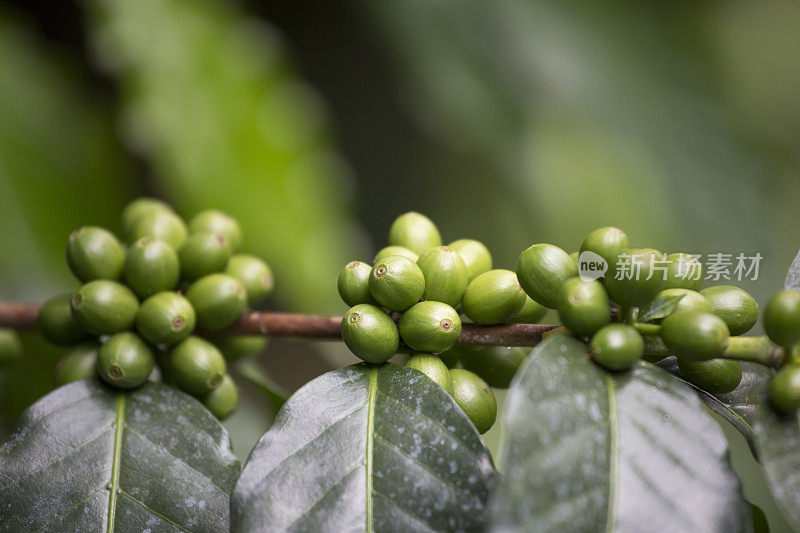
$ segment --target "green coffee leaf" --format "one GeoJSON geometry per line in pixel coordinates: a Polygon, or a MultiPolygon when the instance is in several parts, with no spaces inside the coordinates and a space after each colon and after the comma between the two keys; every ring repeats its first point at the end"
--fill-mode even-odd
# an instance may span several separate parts
{"type": "Polygon", "coordinates": [[[96,381],[82,381],[67,385],[42,398],[23,414],[11,434],[0,447],[0,525],[13,531],[134,531],[227,531],[229,527],[229,500],[240,466],[231,450],[227,433],[206,409],[191,397],[171,387],[150,383],[132,392],[123,392],[109,388],[96,381]]]}
{"type": "Polygon", "coordinates": [[[792,262],[788,271],[785,278],[784,287],[786,289],[791,289],[800,290],[800,250],[792,262]]]}
{"type": "Polygon", "coordinates": [[[586,345],[567,335],[553,335],[537,347],[512,382],[503,420],[506,436],[500,459],[504,473],[492,498],[490,513],[491,529],[498,531],[746,531],[749,515],[737,476],[729,468],[727,443],[718,425],[703,409],[692,391],[663,370],[643,362],[627,372],[609,373],[596,366],[586,355],[586,345]]]}
{"type": "Polygon", "coordinates": [[[663,318],[670,315],[676,308],[681,299],[683,298],[684,294],[672,296],[658,296],[649,303],[645,308],[641,310],[638,319],[641,322],[647,322],[663,318]]]}
{"type": "Polygon", "coordinates": [[[485,508],[494,475],[491,458],[474,426],[445,391],[417,370],[388,363],[380,367],[357,365],[330,372],[304,386],[283,406],[272,427],[256,445],[237,484],[232,501],[232,524],[235,531],[289,530],[380,531],[478,530],[485,524],[485,508]]]}

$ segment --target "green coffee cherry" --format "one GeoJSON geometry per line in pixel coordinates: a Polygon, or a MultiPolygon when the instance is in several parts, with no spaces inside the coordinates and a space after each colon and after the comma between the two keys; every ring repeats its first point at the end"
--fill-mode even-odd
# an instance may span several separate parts
{"type": "Polygon", "coordinates": [[[509,319],[508,322],[513,323],[526,323],[530,324],[537,323],[544,317],[547,312],[547,308],[539,304],[526,295],[525,302],[518,312],[509,319]]]}
{"type": "Polygon", "coordinates": [[[180,249],[187,237],[188,232],[184,221],[176,214],[170,211],[159,210],[148,212],[137,218],[132,227],[128,239],[130,243],[145,237],[152,237],[164,241],[176,250],[180,249]]]}
{"type": "Polygon", "coordinates": [[[168,360],[169,375],[181,389],[196,396],[203,396],[222,385],[226,372],[226,361],[220,352],[212,343],[195,336],[190,336],[172,347],[169,353],[168,360]]]}
{"type": "Polygon", "coordinates": [[[470,282],[479,275],[492,269],[493,263],[491,254],[484,244],[479,241],[471,239],[462,239],[451,242],[447,247],[457,252],[464,262],[467,272],[468,282],[470,282]]]}
{"type": "Polygon", "coordinates": [[[122,233],[126,239],[131,240],[130,236],[133,232],[134,226],[140,217],[150,214],[154,212],[163,211],[174,213],[173,209],[165,202],[158,199],[146,197],[142,197],[131,202],[124,208],[121,215],[122,225],[122,233]]]}
{"type": "Polygon", "coordinates": [[[604,284],[611,299],[626,308],[631,307],[641,307],[653,299],[664,287],[665,269],[667,265],[664,255],[654,249],[627,249],[620,253],[614,262],[609,264],[609,270],[604,279],[604,284]]]}
{"type": "Polygon", "coordinates": [[[703,270],[702,263],[694,256],[684,253],[674,253],[666,256],[668,262],[664,287],[668,289],[671,288],[683,288],[696,291],[699,291],[703,281],[703,270]]]}
{"type": "Polygon", "coordinates": [[[406,257],[416,263],[419,257],[419,255],[404,247],[400,246],[387,246],[378,251],[378,252],[373,259],[373,265],[392,255],[398,255],[406,257]]]}
{"type": "Polygon", "coordinates": [[[674,311],[672,312],[685,311],[699,311],[713,313],[713,309],[707,300],[699,293],[693,290],[682,288],[671,288],[660,291],[656,297],[659,300],[665,300],[681,296],[674,311]]]}
{"type": "Polygon", "coordinates": [[[377,304],[369,290],[369,279],[372,271],[372,267],[365,263],[358,261],[352,261],[345,266],[340,272],[337,284],[338,292],[344,303],[351,307],[362,303],[377,304]]]}
{"type": "Polygon", "coordinates": [[[129,332],[122,332],[113,335],[99,348],[96,367],[101,378],[110,385],[123,389],[130,389],[140,386],[148,379],[155,365],[155,357],[149,346],[136,334],[129,332]]]}
{"type": "Polygon", "coordinates": [[[53,344],[62,345],[71,345],[89,339],[90,335],[80,324],[73,314],[71,309],[72,293],[64,293],[47,300],[40,309],[37,320],[37,327],[44,338],[53,344]]]}
{"type": "Polygon", "coordinates": [[[692,384],[712,394],[724,394],[735,390],[741,381],[742,373],[741,365],[739,361],[724,359],[713,359],[706,361],[690,361],[678,359],[678,366],[683,377],[692,384]]]}
{"type": "Polygon", "coordinates": [[[180,278],[180,265],[177,253],[169,244],[153,237],[144,237],[131,244],[127,252],[124,267],[124,279],[131,289],[141,298],[145,298],[155,293],[174,289],[177,285],[180,278]]]}
{"type": "Polygon", "coordinates": [[[68,383],[85,379],[89,379],[97,376],[97,365],[98,353],[100,346],[97,342],[85,342],[77,345],[65,353],[58,363],[55,370],[55,381],[57,386],[62,386],[68,383]]]}
{"type": "Polygon", "coordinates": [[[619,253],[628,248],[629,244],[628,236],[621,230],[615,227],[601,227],[588,234],[584,239],[580,247],[579,254],[586,251],[594,252],[604,259],[610,264],[613,263],[619,253]]]}
{"type": "Polygon", "coordinates": [[[415,212],[409,212],[397,217],[390,228],[388,240],[390,245],[401,246],[407,248],[418,255],[422,254],[429,249],[434,247],[441,246],[441,238],[438,230],[432,221],[423,215],[415,212]]]}
{"type": "Polygon", "coordinates": [[[486,433],[494,424],[497,414],[497,406],[495,397],[489,385],[478,376],[470,371],[461,369],[451,369],[450,373],[453,386],[453,398],[476,427],[480,434],[486,433]]]}
{"type": "Polygon", "coordinates": [[[217,330],[225,328],[234,324],[245,310],[247,305],[247,297],[245,287],[238,281],[227,274],[210,274],[194,282],[187,290],[186,296],[195,309],[197,326],[209,330],[217,330]]]}
{"type": "Polygon", "coordinates": [[[573,252],[569,254],[570,258],[572,259],[576,266],[576,268],[579,268],[579,258],[580,252],[573,252]]]}
{"type": "Polygon", "coordinates": [[[476,277],[467,287],[462,300],[462,309],[466,316],[476,323],[486,325],[497,324],[506,322],[513,316],[520,311],[526,300],[526,295],[520,286],[515,273],[509,270],[495,269],[484,273],[476,277]]]}
{"type": "Polygon", "coordinates": [[[592,335],[599,329],[610,322],[610,313],[608,296],[601,282],[597,281],[584,282],[581,278],[575,277],[566,281],[559,301],[558,312],[561,323],[577,336],[588,337],[592,335]]]}
{"type": "Polygon", "coordinates": [[[562,289],[566,280],[578,275],[577,263],[563,250],[555,245],[541,243],[531,246],[522,252],[517,262],[516,271],[520,283],[525,292],[538,303],[550,309],[557,309],[562,289]]]}
{"type": "Polygon", "coordinates": [[[426,353],[417,353],[409,359],[405,366],[420,371],[440,386],[451,395],[452,393],[452,382],[448,368],[440,358],[434,355],[426,353]]]}
{"type": "Polygon", "coordinates": [[[122,273],[125,257],[125,252],[121,244],[113,234],[104,228],[93,226],[86,226],[75,231],[69,236],[66,255],[68,264],[72,272],[79,280],[86,282],[97,279],[117,280],[122,273]]]}
{"type": "Polygon", "coordinates": [[[16,331],[8,328],[0,328],[0,367],[11,364],[19,360],[23,354],[23,345],[16,331]]]}
{"type": "Polygon", "coordinates": [[[220,385],[215,389],[203,396],[202,402],[205,406],[217,419],[222,420],[228,417],[236,408],[238,404],[238,390],[236,385],[229,375],[225,374],[220,385]]]}
{"type": "Polygon", "coordinates": [[[679,311],[670,315],[663,320],[660,332],[661,337],[668,349],[675,353],[679,360],[696,361],[702,361],[722,357],[728,344],[729,331],[725,322],[714,314],[700,311],[679,311]]]}
{"type": "Polygon", "coordinates": [[[770,380],[767,391],[769,400],[774,410],[780,414],[787,415],[794,413],[800,406],[800,366],[796,363],[789,363],[774,374],[770,380]]]}
{"type": "Polygon", "coordinates": [[[454,307],[460,303],[468,282],[467,268],[459,254],[450,248],[444,247],[436,247],[428,250],[419,257],[417,263],[424,276],[425,286],[422,298],[426,300],[438,301],[454,307]]]}
{"type": "Polygon", "coordinates": [[[189,228],[192,233],[196,233],[207,232],[219,234],[228,242],[233,252],[239,251],[243,240],[241,227],[236,219],[221,211],[212,209],[201,212],[191,219],[189,223],[189,228]]]}
{"type": "Polygon", "coordinates": [[[82,328],[95,335],[112,334],[130,329],[134,322],[139,305],[136,295],[126,286],[113,281],[101,280],[95,280],[84,285],[72,296],[71,303],[72,313],[82,328]]]}
{"type": "Polygon", "coordinates": [[[265,351],[268,344],[268,340],[266,336],[260,335],[238,335],[234,336],[226,336],[213,340],[227,361],[231,362],[255,356],[265,351]]]}
{"type": "Polygon", "coordinates": [[[399,323],[399,330],[400,336],[404,343],[416,351],[434,353],[439,353],[445,351],[455,345],[460,335],[462,323],[458,314],[451,306],[444,303],[432,301],[422,301],[409,308],[402,316],[399,323]]]}
{"type": "Polygon", "coordinates": [[[189,235],[179,250],[179,256],[181,268],[181,273],[184,279],[192,281],[209,274],[224,271],[232,254],[231,247],[224,237],[216,233],[200,232],[189,235]]]}
{"type": "Polygon", "coordinates": [[[369,363],[378,364],[385,362],[397,352],[399,345],[399,333],[397,327],[391,317],[378,307],[368,304],[360,304],[350,308],[342,318],[341,329],[342,338],[347,346],[354,355],[369,363]]]}
{"type": "Polygon", "coordinates": [[[178,342],[189,336],[194,329],[196,321],[195,311],[188,299],[181,295],[173,292],[160,292],[146,299],[140,306],[136,316],[136,327],[139,333],[150,343],[156,345],[165,344],[170,345],[178,342]]]}
{"type": "Polygon", "coordinates": [[[388,256],[372,268],[368,284],[370,292],[377,302],[389,309],[397,311],[403,311],[420,300],[424,292],[425,286],[424,275],[416,263],[405,257],[399,256],[388,256]]]}
{"type": "Polygon", "coordinates": [[[709,302],[715,314],[724,320],[732,336],[742,335],[750,330],[757,321],[759,312],[758,305],[755,299],[747,292],[737,287],[721,285],[706,288],[699,292],[709,302]]]}
{"type": "Polygon", "coordinates": [[[599,365],[609,370],[616,371],[626,370],[642,357],[644,352],[644,343],[640,334],[631,326],[624,324],[610,324],[603,327],[594,334],[589,345],[589,351],[592,358],[599,365]]]}
{"type": "Polygon", "coordinates": [[[800,340],[800,291],[788,289],[779,292],[772,297],[765,309],[763,315],[764,330],[772,341],[788,350],[800,340]]]}
{"type": "Polygon", "coordinates": [[[492,387],[499,388],[508,388],[509,384],[522,363],[530,352],[530,348],[513,348],[482,346],[460,346],[459,353],[462,366],[466,369],[478,375],[492,387]]]}
{"type": "Polygon", "coordinates": [[[252,255],[238,254],[232,256],[229,261],[225,270],[225,273],[238,280],[244,286],[247,293],[247,300],[250,305],[257,303],[270,295],[274,287],[274,278],[273,273],[268,264],[261,259],[252,255]]]}

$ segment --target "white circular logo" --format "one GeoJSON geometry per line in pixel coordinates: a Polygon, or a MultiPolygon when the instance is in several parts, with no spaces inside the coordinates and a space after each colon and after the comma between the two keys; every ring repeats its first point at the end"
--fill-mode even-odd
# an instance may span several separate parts
{"type": "Polygon", "coordinates": [[[578,263],[579,276],[584,281],[593,281],[602,278],[608,272],[608,264],[606,260],[598,254],[591,251],[585,251],[579,254],[578,263]]]}

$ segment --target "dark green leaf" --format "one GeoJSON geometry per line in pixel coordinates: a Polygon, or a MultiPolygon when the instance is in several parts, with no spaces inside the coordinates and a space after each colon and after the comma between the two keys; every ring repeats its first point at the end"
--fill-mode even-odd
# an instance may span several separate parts
{"type": "Polygon", "coordinates": [[[599,368],[586,356],[584,343],[565,335],[553,335],[537,347],[512,382],[503,419],[506,437],[501,454],[504,475],[491,501],[490,520],[495,531],[744,531],[749,517],[738,479],[729,467],[727,443],[720,429],[690,389],[663,370],[644,362],[627,372],[610,374],[599,368]]]}
{"type": "Polygon", "coordinates": [[[232,522],[236,531],[290,530],[373,531],[478,530],[484,525],[486,505],[494,474],[491,458],[475,428],[446,392],[422,374],[407,367],[389,364],[380,367],[357,365],[324,374],[295,393],[279,413],[272,428],[261,439],[251,455],[236,486],[232,503],[232,522]]]}
{"type": "Polygon", "coordinates": [[[13,432],[0,448],[0,528],[16,531],[50,530],[55,531],[177,531],[224,531],[228,529],[230,495],[239,472],[239,463],[231,452],[227,432],[197,401],[173,388],[150,383],[130,393],[114,390],[94,381],[83,381],[67,385],[42,398],[22,415],[13,432]]]}
{"type": "Polygon", "coordinates": [[[641,310],[637,320],[643,322],[647,322],[663,318],[669,315],[673,312],[684,295],[683,293],[679,295],[671,296],[659,296],[652,300],[645,308],[641,310]]]}

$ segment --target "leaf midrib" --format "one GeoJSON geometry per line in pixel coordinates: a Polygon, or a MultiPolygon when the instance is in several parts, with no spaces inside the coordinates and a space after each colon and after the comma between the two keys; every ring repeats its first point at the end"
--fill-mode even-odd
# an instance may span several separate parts
{"type": "Polygon", "coordinates": [[[368,410],[367,415],[366,454],[366,492],[365,496],[366,504],[365,525],[367,533],[372,533],[373,529],[373,515],[372,511],[373,505],[373,456],[374,438],[373,434],[374,430],[374,409],[376,401],[377,381],[377,368],[370,369],[369,382],[368,410]]]}
{"type": "Polygon", "coordinates": [[[610,375],[606,374],[605,378],[607,387],[608,397],[609,421],[609,485],[608,504],[606,524],[606,531],[609,533],[615,530],[616,510],[616,505],[618,484],[619,434],[617,407],[616,398],[615,383],[613,379],[610,375]]]}
{"type": "Polygon", "coordinates": [[[125,393],[118,393],[116,404],[115,423],[116,427],[113,453],[111,479],[109,485],[109,504],[107,526],[107,533],[114,533],[117,496],[119,488],[119,479],[121,456],[122,441],[125,424],[125,393]]]}

